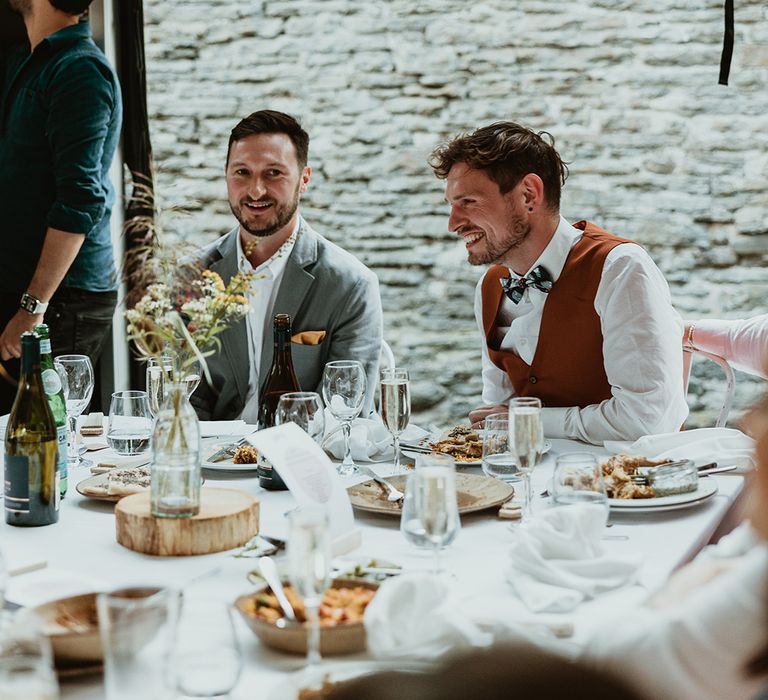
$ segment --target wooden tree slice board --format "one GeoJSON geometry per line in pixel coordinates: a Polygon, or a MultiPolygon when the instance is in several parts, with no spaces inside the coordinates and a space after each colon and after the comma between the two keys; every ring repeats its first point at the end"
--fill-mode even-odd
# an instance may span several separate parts
{"type": "Polygon", "coordinates": [[[196,516],[184,518],[156,518],[150,514],[150,490],[125,497],[119,501],[115,508],[116,532],[117,542],[125,547],[141,553],[164,556],[180,556],[205,554],[227,550],[243,545],[258,532],[259,501],[250,494],[239,490],[214,488],[202,488],[200,496],[201,502],[200,512],[196,516]]]}

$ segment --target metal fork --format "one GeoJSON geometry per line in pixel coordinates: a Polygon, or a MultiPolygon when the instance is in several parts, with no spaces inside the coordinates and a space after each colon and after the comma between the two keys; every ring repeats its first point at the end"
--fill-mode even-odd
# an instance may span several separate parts
{"type": "Polygon", "coordinates": [[[206,461],[213,462],[221,461],[234,455],[235,451],[247,441],[246,437],[242,437],[238,442],[227,445],[221,448],[211,455],[206,461]]]}
{"type": "Polygon", "coordinates": [[[367,474],[375,481],[386,489],[387,493],[387,500],[394,503],[402,501],[404,497],[404,493],[399,490],[390,483],[378,475],[371,469],[363,465],[358,465],[358,469],[363,473],[367,474]]]}

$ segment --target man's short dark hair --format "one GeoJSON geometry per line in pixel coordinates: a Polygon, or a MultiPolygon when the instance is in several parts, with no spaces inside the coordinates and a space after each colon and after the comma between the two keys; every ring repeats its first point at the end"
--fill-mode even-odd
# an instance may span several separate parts
{"type": "Polygon", "coordinates": [[[297,120],[287,114],[272,110],[261,110],[251,114],[240,121],[232,130],[230,134],[227,152],[226,165],[228,164],[232,144],[249,136],[259,134],[281,133],[287,135],[294,145],[299,166],[302,170],[307,164],[308,156],[309,136],[297,120]]]}
{"type": "Polygon", "coordinates": [[[49,0],[50,4],[57,9],[72,15],[79,15],[86,11],[93,0],[49,0]]]}
{"type": "Polygon", "coordinates": [[[568,176],[568,168],[554,147],[554,138],[547,131],[535,132],[514,122],[501,121],[478,129],[470,134],[462,134],[435,149],[428,160],[438,178],[445,179],[453,166],[458,163],[466,163],[470,168],[485,171],[491,180],[497,183],[502,194],[509,192],[529,173],[537,174],[543,181],[546,200],[549,208],[555,211],[559,211],[561,188],[568,176]]]}

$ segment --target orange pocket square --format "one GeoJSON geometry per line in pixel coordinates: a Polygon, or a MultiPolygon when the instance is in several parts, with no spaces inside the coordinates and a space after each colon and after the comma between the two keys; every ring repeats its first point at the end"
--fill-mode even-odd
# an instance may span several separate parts
{"type": "Polygon", "coordinates": [[[303,331],[292,336],[291,342],[304,345],[319,345],[324,339],[327,331],[321,330],[319,331],[303,331]]]}

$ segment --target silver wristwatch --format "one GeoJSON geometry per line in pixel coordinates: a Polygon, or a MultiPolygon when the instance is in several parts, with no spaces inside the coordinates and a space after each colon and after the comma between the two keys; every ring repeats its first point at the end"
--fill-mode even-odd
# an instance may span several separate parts
{"type": "Polygon", "coordinates": [[[43,302],[27,292],[25,292],[22,297],[20,303],[20,307],[29,313],[34,315],[44,313],[48,307],[48,302],[43,302]]]}

